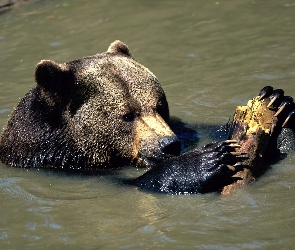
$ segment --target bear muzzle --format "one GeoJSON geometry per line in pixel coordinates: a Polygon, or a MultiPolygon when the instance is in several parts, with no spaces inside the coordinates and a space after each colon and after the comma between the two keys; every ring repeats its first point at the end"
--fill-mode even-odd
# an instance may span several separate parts
{"type": "Polygon", "coordinates": [[[158,113],[152,113],[154,114],[149,114],[138,117],[134,125],[135,129],[135,138],[133,152],[134,156],[133,159],[136,165],[146,167],[151,167],[161,160],[168,158],[172,156],[176,156],[180,154],[181,144],[179,140],[168,125],[158,113]]]}
{"type": "Polygon", "coordinates": [[[168,136],[156,139],[152,138],[149,140],[142,141],[140,144],[140,148],[134,160],[135,160],[135,165],[139,167],[153,167],[159,162],[170,157],[179,155],[181,150],[181,143],[177,137],[177,136],[173,135],[172,136],[168,136]]]}
{"type": "Polygon", "coordinates": [[[160,139],[155,143],[155,147],[150,146],[152,145],[154,141],[149,140],[142,143],[141,142],[141,147],[139,151],[138,151],[133,163],[138,167],[143,167],[148,168],[153,167],[158,163],[163,160],[180,154],[181,144],[177,137],[175,136],[168,136],[170,137],[165,137],[160,139]]]}

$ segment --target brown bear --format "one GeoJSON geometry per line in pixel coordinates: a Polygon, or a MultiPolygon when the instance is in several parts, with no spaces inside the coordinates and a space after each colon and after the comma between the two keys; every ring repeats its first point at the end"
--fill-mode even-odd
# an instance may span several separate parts
{"type": "Polygon", "coordinates": [[[160,192],[171,193],[187,192],[194,193],[214,191],[228,183],[235,171],[229,169],[227,165],[233,165],[238,161],[231,153],[236,145],[230,141],[212,143],[200,149],[196,149],[180,156],[180,141],[168,125],[169,117],[169,109],[165,94],[157,78],[146,68],[133,58],[127,46],[120,41],[116,41],[108,48],[107,52],[61,64],[48,60],[41,61],[36,67],[35,74],[36,86],[23,97],[13,112],[1,136],[0,143],[0,160],[9,166],[27,168],[51,168],[68,171],[91,172],[133,164],[137,166],[151,167],[155,166],[139,179],[129,182],[146,189],[160,192]]]}

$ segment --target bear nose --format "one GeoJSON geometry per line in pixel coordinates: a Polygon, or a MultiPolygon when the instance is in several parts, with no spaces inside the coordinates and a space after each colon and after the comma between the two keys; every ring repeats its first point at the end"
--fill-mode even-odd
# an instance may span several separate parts
{"type": "Polygon", "coordinates": [[[168,137],[161,138],[158,142],[160,149],[163,153],[170,155],[177,156],[180,154],[181,148],[181,144],[179,140],[176,136],[166,136],[168,137]]]}

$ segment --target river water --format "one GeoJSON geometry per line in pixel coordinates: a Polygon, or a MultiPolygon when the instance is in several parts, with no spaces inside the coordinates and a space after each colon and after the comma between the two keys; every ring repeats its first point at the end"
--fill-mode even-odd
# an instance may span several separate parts
{"type": "MultiPolygon", "coordinates": [[[[219,124],[226,123],[238,105],[243,105],[266,85],[284,89],[287,94],[295,96],[295,48],[294,44],[295,30],[295,1],[260,0],[252,1],[227,1],[189,0],[185,1],[85,0],[46,0],[30,5],[24,5],[0,16],[0,128],[4,127],[10,113],[18,101],[34,84],[34,67],[42,59],[51,59],[60,63],[106,51],[110,43],[117,39],[124,41],[130,48],[135,58],[155,73],[161,82],[168,98],[171,114],[186,123],[198,127],[208,123],[219,124]]],[[[295,154],[291,153],[287,158],[275,165],[255,183],[226,196],[215,194],[184,196],[172,196],[143,192],[132,187],[123,186],[108,175],[98,176],[86,176],[59,174],[46,171],[12,169],[0,164],[0,198],[1,202],[0,225],[0,249],[192,249],[293,249],[295,244],[295,154]]],[[[118,175],[132,176],[144,172],[133,168],[118,171],[118,175]]],[[[200,145],[210,140],[206,131],[200,132],[200,145]]]]}

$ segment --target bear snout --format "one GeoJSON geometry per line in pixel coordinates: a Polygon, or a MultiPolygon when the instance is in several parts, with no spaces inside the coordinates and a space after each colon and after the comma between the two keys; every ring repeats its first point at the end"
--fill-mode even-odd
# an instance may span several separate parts
{"type": "Polygon", "coordinates": [[[172,156],[176,156],[180,155],[181,148],[181,144],[179,140],[176,136],[166,136],[168,137],[161,138],[158,142],[159,147],[162,153],[172,156]]]}

